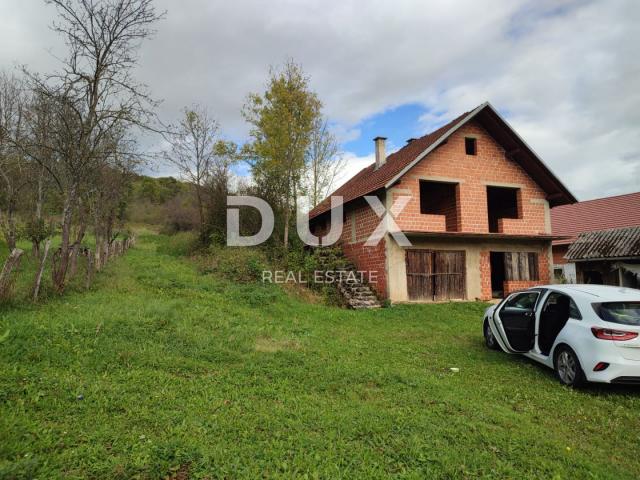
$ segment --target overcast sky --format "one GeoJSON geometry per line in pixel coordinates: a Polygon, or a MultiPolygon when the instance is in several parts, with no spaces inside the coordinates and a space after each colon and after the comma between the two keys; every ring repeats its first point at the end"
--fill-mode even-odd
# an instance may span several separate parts
{"type": "MultiPolygon", "coordinates": [[[[408,139],[425,133],[488,99],[506,118],[580,200],[640,190],[640,27],[640,1],[591,1],[452,1],[262,0],[243,1],[189,0],[174,1],[158,0],[158,9],[167,11],[166,19],[159,23],[156,37],[142,46],[138,77],[149,85],[156,98],[163,100],[160,115],[166,122],[174,120],[183,106],[198,103],[206,105],[222,125],[224,137],[242,142],[248,130],[239,113],[247,93],[264,89],[269,67],[292,58],[303,65],[341,142],[348,163],[345,178],[372,162],[373,136],[387,136],[392,146],[399,147],[408,139]]],[[[0,0],[0,66],[8,70],[17,64],[27,64],[36,70],[47,71],[56,67],[55,55],[65,55],[61,42],[48,28],[56,11],[41,0],[0,0]]],[[[166,168],[157,168],[156,174],[168,173],[166,168]]]]}

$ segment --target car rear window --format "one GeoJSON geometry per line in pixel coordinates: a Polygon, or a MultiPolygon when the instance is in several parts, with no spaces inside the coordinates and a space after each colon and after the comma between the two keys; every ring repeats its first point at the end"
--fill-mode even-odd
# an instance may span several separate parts
{"type": "Polygon", "coordinates": [[[605,321],[615,323],[627,325],[640,326],[640,302],[607,302],[603,303],[593,304],[594,309],[600,318],[605,321]]]}

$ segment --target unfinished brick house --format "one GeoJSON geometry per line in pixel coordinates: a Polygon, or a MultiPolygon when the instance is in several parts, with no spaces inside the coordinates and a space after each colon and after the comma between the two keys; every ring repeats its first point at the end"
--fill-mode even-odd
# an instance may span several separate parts
{"type": "MultiPolygon", "coordinates": [[[[344,226],[339,243],[345,254],[359,270],[374,272],[378,280],[372,286],[380,297],[396,302],[465,299],[491,299],[518,289],[551,282],[551,232],[550,207],[576,202],[575,198],[542,161],[489,103],[484,103],[424,137],[409,140],[402,149],[386,157],[384,137],[375,138],[376,162],[362,170],[331,195],[344,197],[344,226]],[[366,246],[365,241],[381,221],[363,197],[368,195],[377,196],[388,209],[399,196],[409,196],[410,200],[402,212],[394,217],[399,229],[412,244],[403,248],[389,233],[375,246],[366,246]]],[[[309,214],[311,231],[321,237],[329,228],[331,205],[330,196],[314,208],[309,214]]]]}

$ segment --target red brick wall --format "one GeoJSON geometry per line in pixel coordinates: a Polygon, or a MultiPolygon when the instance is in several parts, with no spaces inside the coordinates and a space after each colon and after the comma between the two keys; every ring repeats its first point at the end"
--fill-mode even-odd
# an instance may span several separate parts
{"type": "Polygon", "coordinates": [[[532,199],[545,199],[545,193],[518,164],[508,159],[503,148],[476,122],[470,122],[450,137],[447,143],[429,154],[425,159],[409,171],[396,186],[398,191],[394,192],[394,198],[403,195],[409,195],[413,197],[397,221],[401,229],[413,231],[439,231],[439,222],[436,229],[432,217],[420,214],[419,179],[426,177],[441,177],[461,180],[459,187],[459,216],[458,221],[461,232],[489,233],[487,203],[486,182],[513,184],[522,185],[519,195],[519,206],[522,218],[505,220],[502,225],[503,233],[520,234],[534,234],[545,233],[545,206],[540,203],[531,203],[532,199]],[[465,155],[464,141],[465,136],[474,136],[477,140],[477,156],[465,155]]]}
{"type": "Polygon", "coordinates": [[[540,284],[540,282],[532,281],[506,281],[503,283],[504,293],[505,296],[513,292],[526,289],[540,284]]]}
{"type": "MultiPolygon", "coordinates": [[[[364,276],[367,280],[371,279],[370,285],[382,299],[387,297],[386,253],[386,247],[384,238],[375,246],[368,247],[363,245],[378,225],[381,220],[366,202],[362,200],[350,204],[344,207],[344,220],[342,233],[338,242],[347,258],[356,266],[357,270],[366,272],[364,276]],[[353,236],[353,225],[355,220],[355,242],[353,236]],[[373,281],[374,276],[376,281],[373,281]]],[[[315,221],[312,230],[315,236],[324,237],[328,232],[330,224],[330,219],[328,215],[322,225],[315,221]]],[[[444,220],[442,221],[442,231],[445,231],[444,220]]]]}
{"type": "Polygon", "coordinates": [[[369,236],[379,224],[381,220],[367,203],[362,202],[355,205],[345,207],[345,215],[346,219],[341,237],[339,242],[346,257],[355,265],[358,270],[367,272],[365,278],[376,276],[376,282],[371,281],[370,285],[382,299],[387,297],[386,256],[386,247],[384,238],[375,246],[370,247],[364,246],[369,236]],[[352,242],[352,223],[355,219],[355,242],[352,242]]]}
{"type": "Polygon", "coordinates": [[[481,296],[480,300],[491,300],[492,298],[491,278],[490,255],[490,251],[481,251],[480,254],[480,264],[481,286],[481,296]]]}
{"type": "Polygon", "coordinates": [[[380,298],[387,298],[387,293],[386,284],[387,280],[386,275],[386,258],[385,241],[384,239],[379,242],[377,246],[370,247],[364,246],[364,242],[360,242],[352,244],[348,243],[342,243],[342,249],[345,255],[356,266],[357,270],[366,272],[363,277],[371,282],[368,284],[374,289],[380,298]]]}
{"type": "Polygon", "coordinates": [[[553,255],[553,264],[560,265],[568,263],[564,256],[567,253],[569,245],[555,245],[552,247],[553,255]]]}

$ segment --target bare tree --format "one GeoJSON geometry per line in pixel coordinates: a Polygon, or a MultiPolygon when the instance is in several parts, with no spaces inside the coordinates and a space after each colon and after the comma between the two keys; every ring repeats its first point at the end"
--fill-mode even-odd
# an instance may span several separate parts
{"type": "Polygon", "coordinates": [[[227,208],[226,201],[230,188],[230,184],[232,177],[232,166],[241,160],[242,157],[238,145],[233,142],[221,140],[214,145],[214,155],[211,164],[211,172],[206,185],[207,195],[207,208],[208,228],[211,234],[212,238],[218,241],[222,241],[225,237],[227,217],[227,208]]]}
{"type": "Polygon", "coordinates": [[[54,134],[46,144],[31,144],[28,149],[37,161],[49,172],[63,196],[63,204],[60,251],[54,254],[53,283],[58,293],[64,290],[69,258],[73,214],[81,195],[92,175],[112,154],[104,147],[113,131],[132,126],[146,126],[152,121],[152,111],[156,104],[152,101],[145,86],[135,81],[132,72],[137,63],[136,53],[141,42],[154,34],[153,25],[164,15],[156,13],[152,0],[47,0],[58,9],[58,21],[53,24],[53,29],[65,39],[69,51],[60,72],[46,77],[30,74],[35,92],[49,101],[54,117],[54,134]]]}
{"type": "Polygon", "coordinates": [[[23,82],[15,76],[0,72],[0,183],[3,187],[0,196],[0,225],[10,250],[16,249],[17,233],[17,225],[16,216],[18,197],[21,190],[29,184],[30,177],[27,173],[28,165],[20,150],[16,148],[16,142],[21,141],[24,131],[24,118],[26,105],[23,82]]]}
{"type": "Polygon", "coordinates": [[[166,154],[167,161],[177,167],[182,177],[194,186],[199,214],[199,232],[201,242],[206,243],[207,239],[207,224],[205,208],[205,187],[212,174],[212,170],[216,156],[216,138],[219,127],[217,122],[212,118],[205,108],[198,106],[184,109],[184,116],[179,125],[166,137],[172,147],[166,154]]]}
{"type": "Polygon", "coordinates": [[[26,157],[40,159],[40,163],[31,161],[34,180],[32,178],[32,189],[30,193],[33,201],[33,210],[32,215],[26,225],[26,235],[32,243],[32,253],[35,258],[40,258],[40,244],[53,233],[53,223],[47,224],[44,215],[44,205],[47,194],[52,188],[52,179],[44,165],[52,165],[52,150],[49,146],[49,140],[54,134],[53,112],[50,103],[47,98],[31,93],[25,117],[25,124],[26,128],[25,137],[17,145],[26,157]]]}
{"type": "Polygon", "coordinates": [[[333,187],[338,174],[344,169],[345,163],[344,158],[339,155],[339,148],[335,137],[332,132],[328,129],[328,124],[326,119],[317,119],[315,123],[307,153],[307,172],[308,194],[310,206],[312,208],[322,201],[330,192],[333,187]]]}
{"type": "MultiPolygon", "coordinates": [[[[140,162],[136,155],[133,140],[127,139],[123,131],[120,136],[114,136],[111,141],[114,144],[108,147],[113,153],[108,162],[102,165],[95,173],[97,177],[88,196],[89,200],[89,209],[93,217],[96,242],[96,249],[103,248],[106,243],[108,249],[117,237],[124,224],[127,202],[131,188],[134,173],[140,162]],[[123,143],[129,143],[127,147],[122,146],[123,143]]],[[[76,243],[79,247],[80,240],[76,238],[76,243]]]]}

